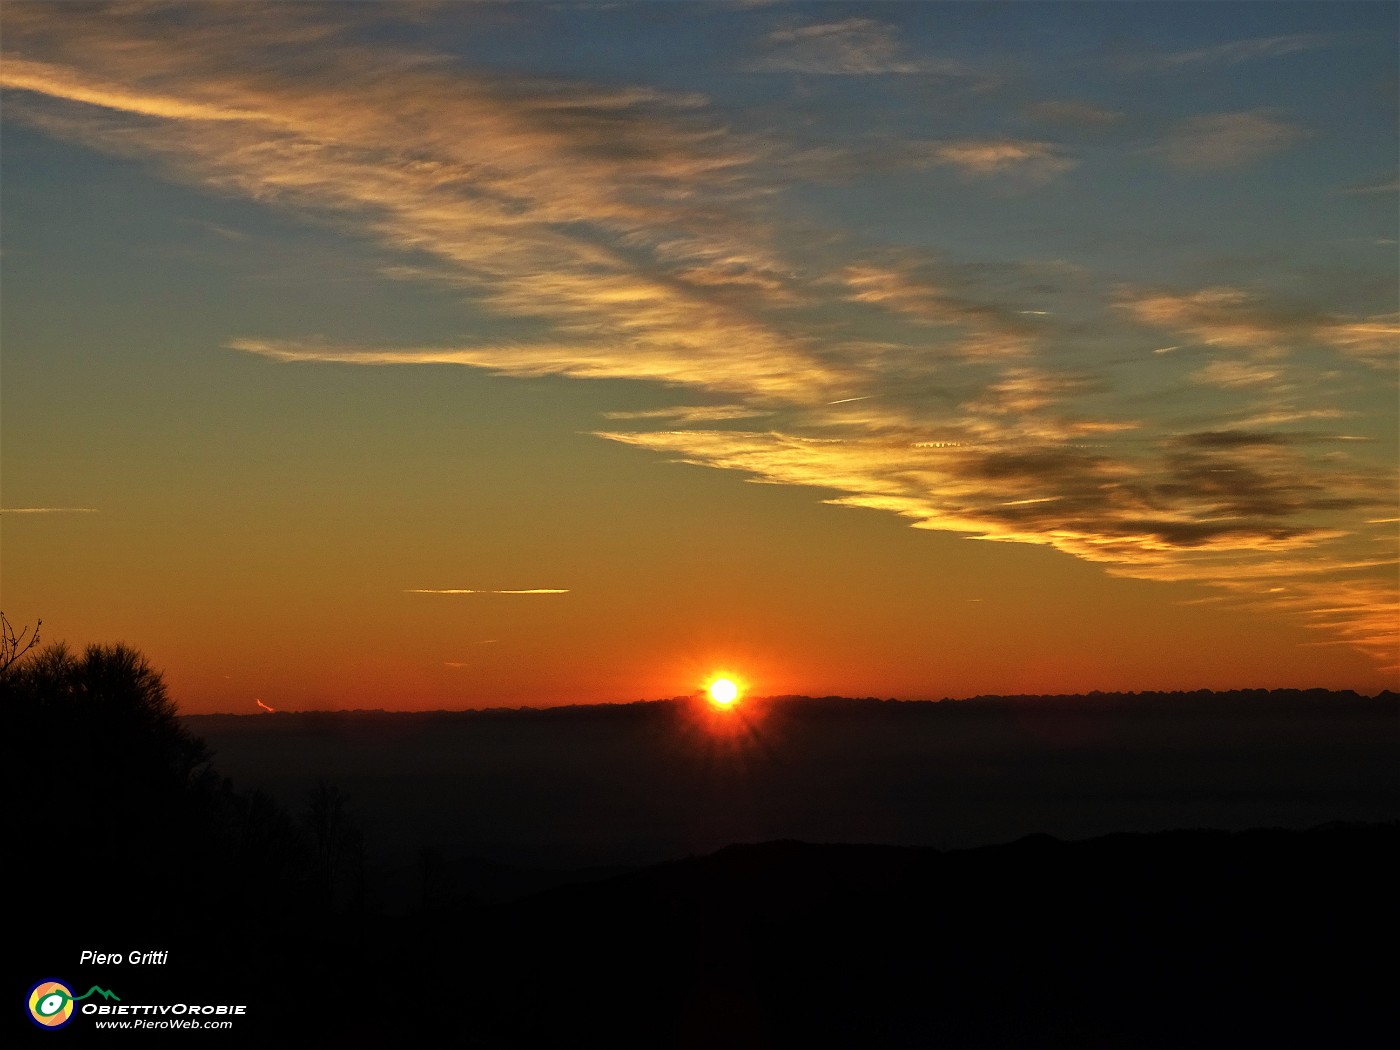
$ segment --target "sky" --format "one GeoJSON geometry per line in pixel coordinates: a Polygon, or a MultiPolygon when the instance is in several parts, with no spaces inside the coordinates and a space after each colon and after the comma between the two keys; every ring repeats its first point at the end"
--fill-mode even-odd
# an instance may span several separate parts
{"type": "Polygon", "coordinates": [[[183,711],[458,708],[625,701],[687,694],[723,670],[753,693],[928,698],[1101,690],[1400,687],[1397,448],[1397,18],[1392,3],[729,3],[65,4],[8,1],[0,8],[3,610],[17,627],[42,619],[45,641],[131,643],[151,658],[183,711]]]}

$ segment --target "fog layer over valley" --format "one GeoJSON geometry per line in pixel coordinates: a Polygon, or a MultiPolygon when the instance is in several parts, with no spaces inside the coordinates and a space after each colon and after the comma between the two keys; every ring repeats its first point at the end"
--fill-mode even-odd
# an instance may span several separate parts
{"type": "Polygon", "coordinates": [[[753,699],[733,711],[716,712],[694,699],[568,708],[415,713],[364,712],[191,716],[185,723],[213,748],[217,770],[244,788],[261,788],[296,810],[319,781],[343,791],[363,829],[372,875],[387,905],[416,903],[424,856],[437,857],[454,889],[470,897],[513,895],[539,884],[483,874],[477,860],[534,869],[637,865],[711,852],[732,843],[785,839],[961,848],[1008,841],[1037,832],[1072,839],[1117,832],[1192,828],[1308,827],[1331,821],[1380,821],[1400,818],[1396,697],[1310,691],[992,698],[934,703],[802,698],[753,699]]]}

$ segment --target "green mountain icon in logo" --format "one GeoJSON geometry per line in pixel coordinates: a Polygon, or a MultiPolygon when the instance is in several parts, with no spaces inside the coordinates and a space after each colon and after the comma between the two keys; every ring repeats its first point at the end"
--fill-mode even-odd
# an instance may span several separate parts
{"type": "Polygon", "coordinates": [[[105,990],[95,985],[82,995],[73,997],[73,1001],[77,1001],[85,999],[95,993],[100,994],[105,1000],[115,1000],[120,1002],[120,998],[113,992],[109,990],[105,990]]]}

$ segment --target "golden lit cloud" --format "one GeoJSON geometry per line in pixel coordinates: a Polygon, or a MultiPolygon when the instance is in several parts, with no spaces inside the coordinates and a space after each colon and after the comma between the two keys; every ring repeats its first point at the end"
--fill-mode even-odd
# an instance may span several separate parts
{"type": "Polygon", "coordinates": [[[0,68],[0,87],[22,90],[124,112],[165,119],[209,121],[258,119],[261,115],[255,110],[230,109],[178,98],[129,90],[122,85],[83,75],[75,71],[17,56],[7,56],[0,68]]]}
{"type": "Polygon", "coordinates": [[[913,265],[883,265],[864,262],[846,267],[843,275],[851,301],[874,304],[927,325],[957,326],[967,333],[955,346],[957,352],[980,357],[1022,356],[1033,350],[1035,345],[1034,326],[996,305],[976,302],[954,294],[931,278],[920,274],[913,265]]]}
{"type": "Polygon", "coordinates": [[[1215,361],[1190,374],[1192,380],[1202,384],[1226,387],[1244,387],[1264,385],[1275,381],[1281,374],[1278,369],[1239,361],[1215,361]]]}
{"type": "Polygon", "coordinates": [[[1077,162],[1063,153],[1058,146],[1044,142],[1002,139],[952,141],[927,144],[927,156],[930,163],[948,165],[972,175],[1021,174],[1036,178],[1047,178],[1071,170],[1077,162]]]}
{"type": "Polygon", "coordinates": [[[611,420],[667,420],[684,424],[690,424],[759,417],[772,414],[768,412],[737,405],[715,405],[711,406],[682,406],[644,410],[604,412],[604,417],[611,420]]]}
{"type": "Polygon", "coordinates": [[[0,508],[0,514],[38,514],[71,513],[97,513],[97,508],[79,507],[21,507],[17,508],[0,508]]]}
{"type": "Polygon", "coordinates": [[[1118,303],[1139,323],[1189,334],[1203,344],[1249,352],[1256,358],[1275,358],[1289,351],[1312,343],[1327,346],[1354,360],[1378,368],[1393,368],[1400,360],[1400,313],[1350,318],[1310,311],[1273,308],[1242,290],[1218,286],[1187,293],[1153,292],[1126,292],[1118,303]]]}
{"type": "Polygon", "coordinates": [[[1346,356],[1377,368],[1395,369],[1400,363],[1400,312],[1353,321],[1338,320],[1318,326],[1317,336],[1346,356]]]}
{"type": "Polygon", "coordinates": [[[804,401],[819,397],[840,383],[839,374],[814,364],[809,374],[794,361],[782,358],[732,358],[719,346],[696,344],[696,351],[688,356],[644,343],[620,346],[582,345],[539,346],[521,345],[469,348],[402,348],[378,350],[246,339],[232,341],[229,347],[284,362],[350,363],[367,365],[440,364],[465,365],[504,375],[527,377],[555,374],[579,378],[618,378],[650,380],[672,385],[700,387],[722,393],[741,393],[781,400],[804,401]]]}
{"type": "Polygon", "coordinates": [[[1264,313],[1246,292],[1222,286],[1183,294],[1165,293],[1129,293],[1119,303],[1141,323],[1190,333],[1203,343],[1243,349],[1269,349],[1275,347],[1287,332],[1280,320],[1264,313]]]}
{"type": "Polygon", "coordinates": [[[1344,622],[1341,614],[1323,614],[1322,608],[1344,609],[1349,639],[1375,656],[1396,642],[1395,586],[1351,578],[1393,565],[1393,560],[1349,560],[1321,553],[1350,533],[1326,523],[1356,508],[1384,506],[1390,498],[1383,483],[1364,474],[1334,475],[1321,470],[1287,442],[1239,443],[1213,436],[1136,455],[1125,449],[1114,455],[1062,446],[1016,448],[984,443],[931,449],[898,442],[889,436],[853,433],[845,440],[805,440],[784,433],[673,431],[649,434],[609,433],[600,436],[656,451],[690,463],[742,471],[757,481],[837,490],[844,493],[826,502],[898,513],[920,528],[960,531],[979,539],[1044,544],[1103,565],[1112,573],[1139,578],[1206,583],[1240,594],[1259,594],[1280,580],[1327,575],[1268,603],[1322,625],[1344,622]]]}

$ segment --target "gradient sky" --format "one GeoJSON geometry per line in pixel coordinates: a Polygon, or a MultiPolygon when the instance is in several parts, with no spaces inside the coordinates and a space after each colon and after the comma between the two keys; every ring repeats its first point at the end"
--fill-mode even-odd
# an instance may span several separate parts
{"type": "Polygon", "coordinates": [[[1392,4],[212,4],[101,6],[6,2],[3,8],[3,610],[16,625],[42,617],[47,640],[130,642],[162,669],[182,710],[468,707],[656,698],[687,692],[721,666],[759,692],[934,697],[991,693],[1256,687],[1397,688],[1397,7],[1392,4]]]}

